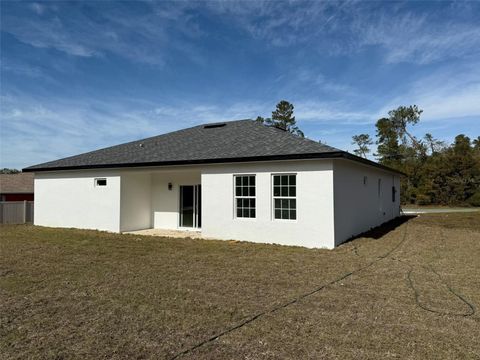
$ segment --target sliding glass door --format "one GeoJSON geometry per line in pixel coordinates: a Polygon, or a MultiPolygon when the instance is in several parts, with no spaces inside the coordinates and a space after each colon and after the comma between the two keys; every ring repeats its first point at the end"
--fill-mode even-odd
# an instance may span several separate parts
{"type": "Polygon", "coordinates": [[[184,186],[180,186],[180,227],[195,228],[201,228],[201,185],[186,185],[184,186]]]}

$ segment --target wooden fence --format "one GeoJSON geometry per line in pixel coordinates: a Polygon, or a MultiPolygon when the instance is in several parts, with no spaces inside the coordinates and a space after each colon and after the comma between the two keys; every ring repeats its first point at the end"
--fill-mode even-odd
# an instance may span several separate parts
{"type": "Polygon", "coordinates": [[[34,213],[34,201],[12,201],[10,202],[0,202],[0,224],[16,224],[33,223],[34,213]]]}

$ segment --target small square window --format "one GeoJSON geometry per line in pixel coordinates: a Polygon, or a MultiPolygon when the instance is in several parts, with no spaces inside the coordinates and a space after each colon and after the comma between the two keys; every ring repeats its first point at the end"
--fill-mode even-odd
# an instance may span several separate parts
{"type": "Polygon", "coordinates": [[[96,178],[95,181],[95,186],[107,186],[107,179],[105,178],[96,178]]]}

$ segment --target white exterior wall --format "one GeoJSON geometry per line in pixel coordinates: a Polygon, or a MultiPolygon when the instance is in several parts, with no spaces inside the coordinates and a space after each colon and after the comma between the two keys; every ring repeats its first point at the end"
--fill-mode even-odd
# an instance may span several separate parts
{"type": "Polygon", "coordinates": [[[352,237],[397,217],[400,215],[400,180],[399,175],[373,167],[346,160],[334,160],[334,166],[335,219],[335,247],[352,237]],[[392,185],[397,189],[395,202],[392,202],[392,185]],[[380,196],[378,190],[378,179],[381,179],[381,183],[380,196]],[[367,176],[367,182],[364,186],[364,176],[367,176]]]}
{"type": "Polygon", "coordinates": [[[180,195],[179,190],[181,185],[196,185],[201,184],[201,180],[200,169],[196,168],[194,170],[183,167],[179,167],[174,170],[168,170],[157,172],[152,174],[152,195],[153,227],[161,229],[178,229],[179,221],[179,215],[180,195]],[[172,183],[172,190],[168,190],[168,183],[172,183]]]}
{"type": "Polygon", "coordinates": [[[118,173],[99,170],[97,171],[70,171],[55,173],[36,173],[34,183],[35,200],[34,213],[34,225],[57,227],[71,227],[85,229],[94,229],[118,232],[120,228],[120,177],[118,173]],[[103,187],[95,186],[94,178],[107,178],[107,186],[103,187]]]}
{"type": "Polygon", "coordinates": [[[35,177],[35,225],[105,230],[117,232],[149,228],[179,229],[179,185],[202,185],[202,235],[219,239],[233,239],[277,244],[333,248],[351,237],[399,216],[400,206],[400,180],[398,175],[369,166],[346,160],[341,159],[244,163],[123,170],[119,171],[93,170],[37,173],[35,177]],[[273,216],[272,175],[281,173],[297,174],[297,220],[275,220],[273,216]],[[251,174],[256,176],[256,219],[235,218],[234,195],[234,175],[251,174]],[[95,186],[94,178],[107,178],[107,187],[95,186]],[[391,189],[393,185],[397,188],[396,201],[392,202],[391,189]],[[382,180],[381,197],[378,196],[378,178],[382,180]],[[367,185],[363,184],[363,176],[367,176],[367,185]],[[168,190],[168,182],[173,184],[172,190],[168,190]]]}
{"type": "Polygon", "coordinates": [[[121,191],[120,222],[120,231],[131,231],[150,228],[152,223],[152,199],[151,184],[152,182],[150,173],[129,171],[129,172],[121,172],[121,191]]]}
{"type": "Polygon", "coordinates": [[[333,189],[333,179],[332,162],[327,160],[311,160],[309,161],[292,161],[217,165],[205,167],[202,171],[202,235],[209,237],[223,239],[236,239],[256,242],[303,246],[313,248],[325,247],[334,248],[333,189]],[[297,174],[297,220],[273,220],[272,206],[272,175],[276,173],[284,173],[297,174]],[[235,174],[256,174],[256,219],[235,218],[234,209],[234,178],[235,174]]]}

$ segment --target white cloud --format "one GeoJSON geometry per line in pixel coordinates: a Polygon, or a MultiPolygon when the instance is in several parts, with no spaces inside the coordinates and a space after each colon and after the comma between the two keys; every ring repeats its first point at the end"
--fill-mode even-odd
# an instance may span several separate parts
{"type": "MultiPolygon", "coordinates": [[[[52,48],[71,55],[82,57],[100,57],[110,53],[136,61],[151,64],[162,65],[165,61],[165,50],[168,46],[170,50],[185,51],[191,51],[190,47],[184,42],[175,40],[183,40],[197,36],[201,33],[191,17],[184,13],[185,5],[181,3],[151,3],[151,11],[139,12],[132,12],[121,3],[117,3],[115,7],[110,7],[100,2],[83,4],[66,3],[56,9],[55,13],[48,16],[36,17],[21,16],[12,11],[5,10],[2,19],[2,31],[8,32],[24,43],[40,48],[52,48]],[[86,9],[94,3],[95,8],[86,9]],[[93,11],[96,15],[92,16],[93,11]]],[[[45,6],[33,3],[29,6],[39,14],[47,11],[45,6]]],[[[17,5],[11,2],[10,6],[17,5]]],[[[18,4],[21,10],[22,3],[18,4]]]]}
{"type": "Polygon", "coordinates": [[[30,4],[30,8],[36,13],[39,15],[42,15],[45,11],[45,6],[39,3],[38,3],[35,2],[30,4]]]}
{"type": "Polygon", "coordinates": [[[84,57],[89,57],[94,55],[96,51],[93,47],[83,44],[81,40],[75,39],[69,31],[64,26],[59,18],[55,18],[50,20],[26,19],[21,20],[15,17],[11,17],[7,15],[4,21],[3,30],[16,36],[19,40],[23,42],[39,48],[47,48],[52,47],[69,54],[84,57]]]}
{"type": "Polygon", "coordinates": [[[353,24],[353,28],[359,35],[360,46],[366,46],[377,45],[383,47],[386,51],[386,61],[390,63],[407,62],[414,62],[422,64],[426,64],[447,58],[463,57],[474,54],[479,53],[480,41],[480,25],[456,23],[452,21],[438,22],[426,15],[419,15],[409,12],[394,15],[382,13],[374,19],[359,19],[353,24]]]}
{"type": "Polygon", "coordinates": [[[138,8],[149,6],[149,11],[133,11],[121,2],[114,7],[106,6],[100,2],[95,3],[95,16],[80,6],[72,6],[69,11],[62,11],[63,7],[58,7],[53,16],[53,6],[36,3],[27,6],[41,16],[34,18],[23,17],[4,11],[2,30],[12,34],[22,41],[35,47],[53,48],[72,55],[84,57],[101,56],[108,52],[137,61],[152,64],[164,64],[166,49],[181,51],[198,60],[200,56],[196,40],[211,33],[211,29],[203,28],[195,13],[207,12],[228,25],[240,27],[253,38],[275,47],[307,46],[321,55],[355,54],[373,45],[382,49],[385,61],[390,63],[407,62],[426,64],[449,58],[460,58],[478,55],[480,47],[480,25],[474,15],[479,9],[480,5],[471,3],[463,5],[455,4],[453,9],[443,6],[442,10],[433,11],[413,9],[399,4],[349,1],[335,2],[253,1],[243,2],[221,1],[211,1],[206,3],[190,2],[145,2],[137,4],[138,8]],[[457,17],[449,16],[452,11],[457,17]]]}
{"type": "Polygon", "coordinates": [[[443,67],[427,76],[422,77],[410,85],[410,91],[392,99],[375,115],[378,117],[385,116],[388,111],[401,105],[417,104],[424,111],[422,115],[422,121],[429,122],[437,122],[455,118],[472,117],[477,117],[480,131],[480,64],[474,63],[462,66],[457,64],[447,67],[443,67]]]}
{"type": "Polygon", "coordinates": [[[30,65],[23,62],[7,60],[3,58],[0,64],[0,71],[3,72],[5,71],[36,79],[43,78],[41,79],[45,80],[53,81],[53,79],[43,71],[39,67],[30,65]]]}
{"type": "Polygon", "coordinates": [[[109,102],[90,99],[72,100],[48,98],[44,99],[15,94],[16,95],[3,95],[0,100],[2,110],[0,114],[1,132],[0,167],[23,167],[96,149],[184,128],[202,123],[249,118],[257,116],[263,105],[240,103],[229,106],[207,105],[199,105],[187,103],[180,103],[175,106],[154,104],[143,100],[127,99],[119,99],[109,102]]]}
{"type": "Polygon", "coordinates": [[[441,6],[429,11],[408,8],[407,4],[386,3],[368,2],[347,1],[337,2],[255,2],[239,3],[226,1],[221,3],[213,2],[212,8],[222,15],[232,16],[232,20],[255,38],[266,41],[272,46],[285,47],[295,45],[309,46],[320,54],[355,54],[368,47],[377,46],[382,49],[386,63],[408,62],[426,64],[449,58],[459,58],[472,56],[480,54],[480,24],[474,14],[480,10],[478,3],[458,4],[438,10],[441,6]],[[457,15],[452,18],[451,13],[457,15]]]}
{"type": "Polygon", "coordinates": [[[295,111],[296,119],[306,122],[321,123],[330,123],[334,120],[335,125],[360,124],[367,124],[371,123],[374,114],[368,111],[357,111],[349,110],[349,105],[342,101],[330,102],[311,101],[307,100],[305,101],[298,101],[295,105],[295,111]]]}

